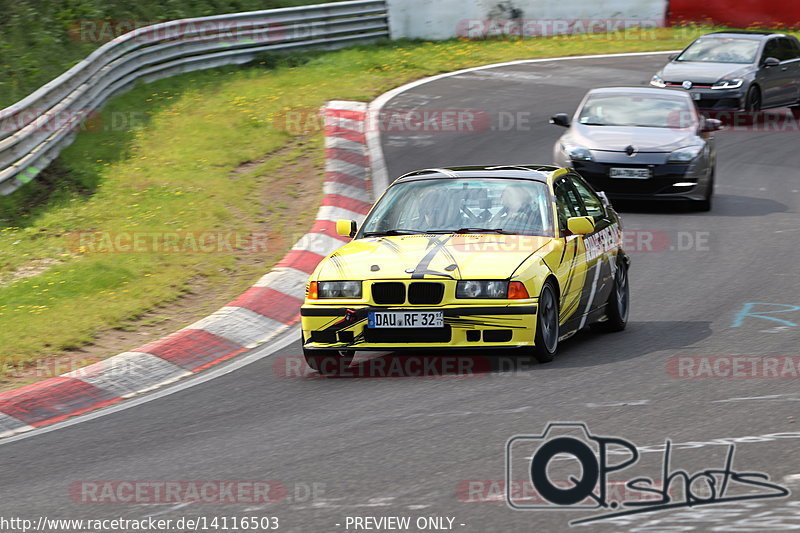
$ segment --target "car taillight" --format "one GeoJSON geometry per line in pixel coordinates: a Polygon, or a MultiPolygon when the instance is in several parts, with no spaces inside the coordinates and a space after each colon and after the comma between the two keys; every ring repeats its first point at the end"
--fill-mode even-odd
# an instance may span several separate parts
{"type": "Polygon", "coordinates": [[[319,298],[318,287],[318,282],[312,280],[309,284],[307,295],[307,299],[313,300],[317,300],[319,298]]]}
{"type": "Polygon", "coordinates": [[[510,281],[508,288],[508,299],[528,299],[529,295],[525,286],[522,282],[516,281],[510,281]]]}

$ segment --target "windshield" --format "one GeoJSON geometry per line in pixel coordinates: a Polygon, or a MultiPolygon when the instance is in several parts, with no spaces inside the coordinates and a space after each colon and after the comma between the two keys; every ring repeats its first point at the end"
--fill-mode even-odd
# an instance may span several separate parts
{"type": "Polygon", "coordinates": [[[696,40],[678,57],[677,61],[711,62],[718,63],[751,64],[755,62],[759,46],[759,41],[748,39],[726,38],[709,38],[696,40]]]}
{"type": "Polygon", "coordinates": [[[495,179],[470,179],[444,178],[403,183],[390,188],[366,220],[360,233],[361,237],[398,234],[431,233],[495,233],[546,236],[554,236],[551,197],[546,183],[527,180],[495,179]]]}
{"type": "Polygon", "coordinates": [[[695,115],[690,107],[691,103],[683,98],[676,98],[671,96],[659,97],[649,95],[645,97],[628,95],[593,95],[586,100],[579,114],[579,123],[585,125],[650,127],[679,129],[694,126],[695,115]]]}

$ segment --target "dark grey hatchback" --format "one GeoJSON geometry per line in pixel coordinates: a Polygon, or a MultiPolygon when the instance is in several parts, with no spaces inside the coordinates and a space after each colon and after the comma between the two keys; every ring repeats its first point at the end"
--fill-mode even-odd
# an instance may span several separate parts
{"type": "Polygon", "coordinates": [[[698,38],[679,54],[671,57],[669,62],[649,81],[654,87],[683,89],[689,92],[699,108],[705,110],[734,110],[759,111],[763,109],[790,106],[796,115],[800,110],[800,44],[794,36],[777,33],[728,31],[708,34],[698,38]]]}
{"type": "Polygon", "coordinates": [[[569,129],[556,143],[554,149],[555,165],[574,168],[597,190],[614,199],[690,200],[696,209],[706,211],[710,209],[713,192],[716,156],[713,132],[721,127],[721,121],[704,117],[698,112],[688,93],[641,87],[618,87],[591,90],[585,97],[572,119],[564,113],[553,116],[550,122],[569,129]]]}

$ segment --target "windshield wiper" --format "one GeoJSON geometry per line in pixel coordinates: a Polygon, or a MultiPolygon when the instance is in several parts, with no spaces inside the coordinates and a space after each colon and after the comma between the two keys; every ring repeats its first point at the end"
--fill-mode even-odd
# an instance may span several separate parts
{"type": "Polygon", "coordinates": [[[416,230],[402,229],[389,229],[391,230],[378,231],[374,231],[364,232],[364,237],[388,236],[409,235],[422,234],[426,232],[416,230]]]}
{"type": "Polygon", "coordinates": [[[426,232],[433,234],[447,234],[451,233],[454,234],[477,233],[490,233],[507,234],[511,234],[505,230],[501,228],[496,228],[492,229],[488,228],[473,228],[467,227],[454,230],[433,230],[426,232]]]}

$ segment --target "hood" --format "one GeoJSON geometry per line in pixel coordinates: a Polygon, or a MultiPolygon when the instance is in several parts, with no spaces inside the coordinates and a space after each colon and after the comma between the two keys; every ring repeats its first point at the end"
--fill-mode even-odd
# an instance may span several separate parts
{"type": "Polygon", "coordinates": [[[469,235],[451,235],[416,235],[366,238],[352,241],[332,254],[319,265],[317,272],[319,280],[411,279],[501,279],[510,277],[523,261],[554,239],[547,237],[485,234],[469,235]]]}
{"type": "Polygon", "coordinates": [[[692,129],[609,126],[589,126],[575,123],[568,134],[562,142],[571,142],[593,150],[624,152],[627,146],[634,145],[639,152],[670,152],[689,145],[696,144],[696,132],[692,129]]]}
{"type": "Polygon", "coordinates": [[[698,62],[673,62],[667,64],[658,75],[664,80],[668,82],[677,82],[690,81],[694,83],[711,84],[718,82],[722,77],[729,77],[733,78],[742,77],[752,68],[741,64],[698,62]]]}

